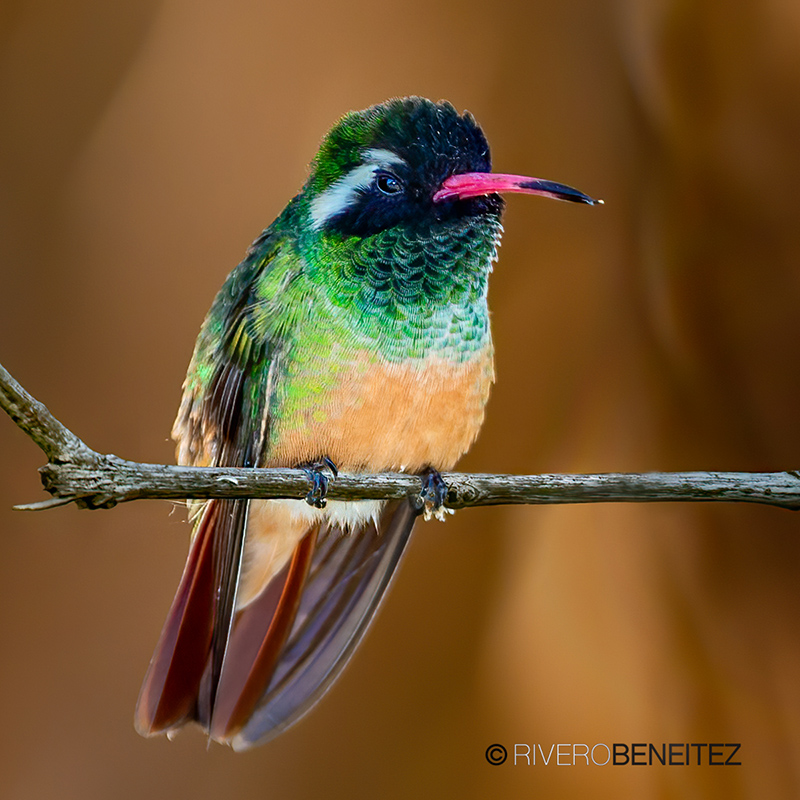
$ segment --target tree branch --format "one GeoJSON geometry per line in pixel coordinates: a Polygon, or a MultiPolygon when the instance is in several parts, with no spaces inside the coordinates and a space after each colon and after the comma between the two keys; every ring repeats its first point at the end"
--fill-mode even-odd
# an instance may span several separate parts
{"type": "Polygon", "coordinates": [[[54,417],[46,406],[35,399],[0,365],[0,405],[21,429],[26,432],[44,452],[50,462],[57,463],[70,461],[91,464],[98,455],[81,440],[54,417]]]}
{"type": "MultiPolygon", "coordinates": [[[[98,454],[53,417],[49,410],[24,390],[0,364],[0,405],[46,454],[50,462],[40,469],[43,485],[54,499],[16,508],[36,511],[74,502],[81,507],[97,508],[137,499],[280,498],[303,498],[309,490],[309,477],[300,469],[256,469],[183,467],[130,462],[109,454],[98,454]]],[[[574,475],[492,475],[449,473],[443,475],[449,490],[446,505],[452,508],[505,504],[553,504],[603,502],[728,501],[759,503],[800,510],[800,473],[794,470],[770,473],[706,472],[574,475]]],[[[358,474],[340,473],[327,492],[330,500],[418,498],[421,486],[419,477],[402,473],[358,474]]]]}

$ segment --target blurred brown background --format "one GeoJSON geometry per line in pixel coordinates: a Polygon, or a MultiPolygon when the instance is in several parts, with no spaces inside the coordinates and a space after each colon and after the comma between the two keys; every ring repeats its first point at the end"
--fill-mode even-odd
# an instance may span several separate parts
{"type": "MultiPolygon", "coordinates": [[[[403,93],[445,98],[476,113],[493,145],[495,168],[568,182],[607,201],[599,210],[517,197],[509,201],[505,240],[491,290],[499,375],[483,433],[464,469],[515,472],[692,469],[778,470],[800,465],[800,199],[800,5],[794,0],[535,0],[501,3],[406,0],[383,6],[367,2],[206,2],[5,0],[0,15],[0,362],[93,447],[142,461],[171,462],[168,435],[195,335],[214,294],[249,243],[300,186],[319,139],[340,114],[403,93]]],[[[404,798],[408,797],[791,798],[800,794],[800,517],[767,507],[636,505],[474,510],[420,529],[381,616],[345,676],[310,717],[266,747],[238,756],[187,731],[175,741],[139,739],[130,723],[138,688],[182,567],[189,532],[181,508],[145,501],[107,511],[11,512],[11,504],[42,499],[35,470],[44,458],[4,416],[0,421],[0,798],[404,798]],[[741,767],[492,767],[483,758],[489,743],[742,742],[741,767]]]]}

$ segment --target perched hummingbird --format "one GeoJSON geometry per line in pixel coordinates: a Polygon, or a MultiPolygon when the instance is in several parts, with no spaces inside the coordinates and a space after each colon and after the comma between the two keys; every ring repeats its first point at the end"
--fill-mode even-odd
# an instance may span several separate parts
{"type": "Polygon", "coordinates": [[[324,138],[303,189],[253,244],[220,290],[200,330],[173,432],[179,463],[199,466],[304,467],[312,480],[312,489],[304,500],[215,500],[191,504],[195,523],[187,563],[139,697],[135,724],[142,735],[168,733],[196,720],[212,739],[242,750],[272,738],[298,720],[332,685],[365,633],[405,549],[418,511],[412,501],[324,501],[328,475],[337,471],[405,471],[422,475],[422,498],[430,510],[441,512],[447,491],[437,471],[451,469],[477,437],[494,374],[486,287],[502,231],[503,192],[520,192],[591,204],[598,202],[568,186],[527,177],[491,173],[490,150],[482,131],[469,113],[458,114],[451,104],[412,97],[392,100],[343,117],[324,138]]]}

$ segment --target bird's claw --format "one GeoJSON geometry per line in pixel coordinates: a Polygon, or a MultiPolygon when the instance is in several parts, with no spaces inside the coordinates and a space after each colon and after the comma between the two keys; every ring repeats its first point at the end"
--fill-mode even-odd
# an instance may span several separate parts
{"type": "Polygon", "coordinates": [[[421,503],[424,521],[429,521],[432,517],[443,522],[448,514],[453,514],[454,510],[444,505],[448,494],[448,488],[440,473],[433,468],[429,468],[422,477],[422,490],[419,497],[421,503]]]}
{"type": "Polygon", "coordinates": [[[326,497],[330,480],[334,480],[338,475],[338,469],[332,460],[328,457],[324,457],[320,460],[310,464],[304,464],[299,466],[307,475],[311,484],[311,488],[305,497],[305,501],[312,507],[321,509],[325,507],[327,503],[326,497]],[[330,479],[325,473],[325,469],[330,472],[330,479]]]}

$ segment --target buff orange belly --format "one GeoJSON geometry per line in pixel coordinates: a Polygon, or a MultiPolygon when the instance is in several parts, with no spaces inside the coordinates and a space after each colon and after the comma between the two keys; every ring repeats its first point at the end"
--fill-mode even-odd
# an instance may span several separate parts
{"type": "Polygon", "coordinates": [[[265,466],[287,466],[315,460],[327,455],[342,470],[400,470],[417,471],[427,466],[443,470],[451,469],[472,444],[480,428],[493,376],[492,348],[489,343],[483,351],[460,363],[436,356],[400,363],[377,363],[345,373],[336,388],[325,392],[315,406],[279,420],[273,432],[265,466]]]}

